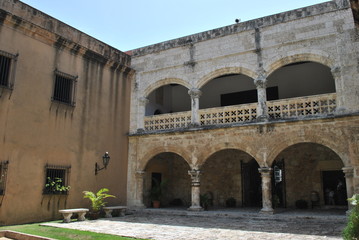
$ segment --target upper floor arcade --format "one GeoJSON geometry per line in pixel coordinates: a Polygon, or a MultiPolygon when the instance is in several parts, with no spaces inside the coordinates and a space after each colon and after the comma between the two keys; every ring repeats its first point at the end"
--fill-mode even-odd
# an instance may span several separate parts
{"type": "Polygon", "coordinates": [[[137,71],[132,88],[130,133],[180,129],[191,127],[212,127],[241,124],[260,121],[294,120],[340,114],[350,114],[359,110],[357,104],[359,97],[356,93],[358,87],[355,79],[359,77],[357,69],[356,54],[358,50],[358,43],[351,37],[356,30],[349,1],[328,1],[328,2],[229,26],[138,49],[132,52],[132,67],[137,71]]]}

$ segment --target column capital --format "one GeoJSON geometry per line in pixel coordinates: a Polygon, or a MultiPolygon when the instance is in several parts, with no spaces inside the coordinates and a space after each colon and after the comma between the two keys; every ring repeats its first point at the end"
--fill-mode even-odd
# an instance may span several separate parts
{"type": "Polygon", "coordinates": [[[271,172],[272,174],[273,169],[268,167],[261,167],[263,168],[258,168],[258,171],[261,173],[262,177],[265,176],[270,176],[271,172]]]}
{"type": "Polygon", "coordinates": [[[352,167],[343,167],[342,169],[345,175],[345,178],[349,178],[353,177],[354,173],[354,168],[352,167]]]}
{"type": "Polygon", "coordinates": [[[140,105],[145,106],[149,103],[149,99],[146,97],[140,97],[138,100],[140,104],[140,105]]]}
{"type": "Polygon", "coordinates": [[[189,170],[188,173],[190,176],[192,180],[192,185],[197,184],[199,185],[200,183],[200,179],[201,171],[197,169],[191,169],[193,170],[189,170]]]}
{"type": "Polygon", "coordinates": [[[335,66],[331,68],[331,72],[334,77],[336,78],[340,76],[341,71],[341,67],[337,66],[335,66]]]}
{"type": "Polygon", "coordinates": [[[254,80],[255,87],[256,86],[258,88],[266,88],[267,86],[267,80],[265,75],[261,74],[254,80]]]}
{"type": "Polygon", "coordinates": [[[192,98],[200,98],[201,94],[202,96],[202,91],[200,89],[196,88],[191,88],[193,89],[189,89],[188,92],[188,93],[191,97],[192,98]]]}
{"type": "Polygon", "coordinates": [[[137,178],[144,178],[146,172],[141,170],[139,170],[135,172],[136,179],[137,178]]]}

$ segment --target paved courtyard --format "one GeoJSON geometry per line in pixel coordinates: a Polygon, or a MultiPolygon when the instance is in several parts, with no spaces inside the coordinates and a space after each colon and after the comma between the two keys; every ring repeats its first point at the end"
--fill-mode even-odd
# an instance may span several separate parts
{"type": "Polygon", "coordinates": [[[297,240],[314,239],[341,239],[341,232],[345,225],[346,217],[343,213],[313,212],[286,212],[268,216],[248,211],[235,212],[233,211],[213,211],[197,213],[193,213],[185,211],[163,210],[153,210],[149,209],[144,211],[138,212],[121,217],[91,221],[64,223],[51,223],[45,224],[50,226],[76,229],[138,238],[162,240],[213,240],[218,239],[231,240],[246,239],[251,240],[262,239],[293,239],[297,240]]]}

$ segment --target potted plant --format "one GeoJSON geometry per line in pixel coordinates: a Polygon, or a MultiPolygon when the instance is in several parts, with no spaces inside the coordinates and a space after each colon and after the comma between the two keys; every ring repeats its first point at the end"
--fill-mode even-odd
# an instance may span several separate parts
{"type": "Polygon", "coordinates": [[[116,196],[108,194],[109,190],[110,189],[105,188],[101,188],[96,194],[94,192],[88,191],[83,191],[84,195],[84,198],[88,198],[91,202],[91,206],[92,210],[90,214],[89,214],[91,219],[96,219],[99,217],[100,209],[106,205],[106,202],[104,202],[104,199],[111,197],[115,197],[116,196]]]}
{"type": "Polygon", "coordinates": [[[160,182],[158,179],[153,178],[153,184],[150,190],[150,194],[149,195],[152,202],[154,208],[159,208],[160,206],[160,204],[161,198],[164,192],[164,188],[166,183],[165,182],[165,181],[160,182]]]}

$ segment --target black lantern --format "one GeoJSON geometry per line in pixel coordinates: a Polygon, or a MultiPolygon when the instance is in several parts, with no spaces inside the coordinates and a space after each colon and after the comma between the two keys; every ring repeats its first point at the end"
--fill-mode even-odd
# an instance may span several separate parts
{"type": "Polygon", "coordinates": [[[106,153],[102,156],[103,164],[104,165],[101,169],[99,166],[96,161],[95,166],[95,175],[97,175],[98,171],[100,171],[104,169],[106,169],[107,165],[108,165],[110,160],[110,156],[109,156],[108,152],[104,152],[106,153]]]}

